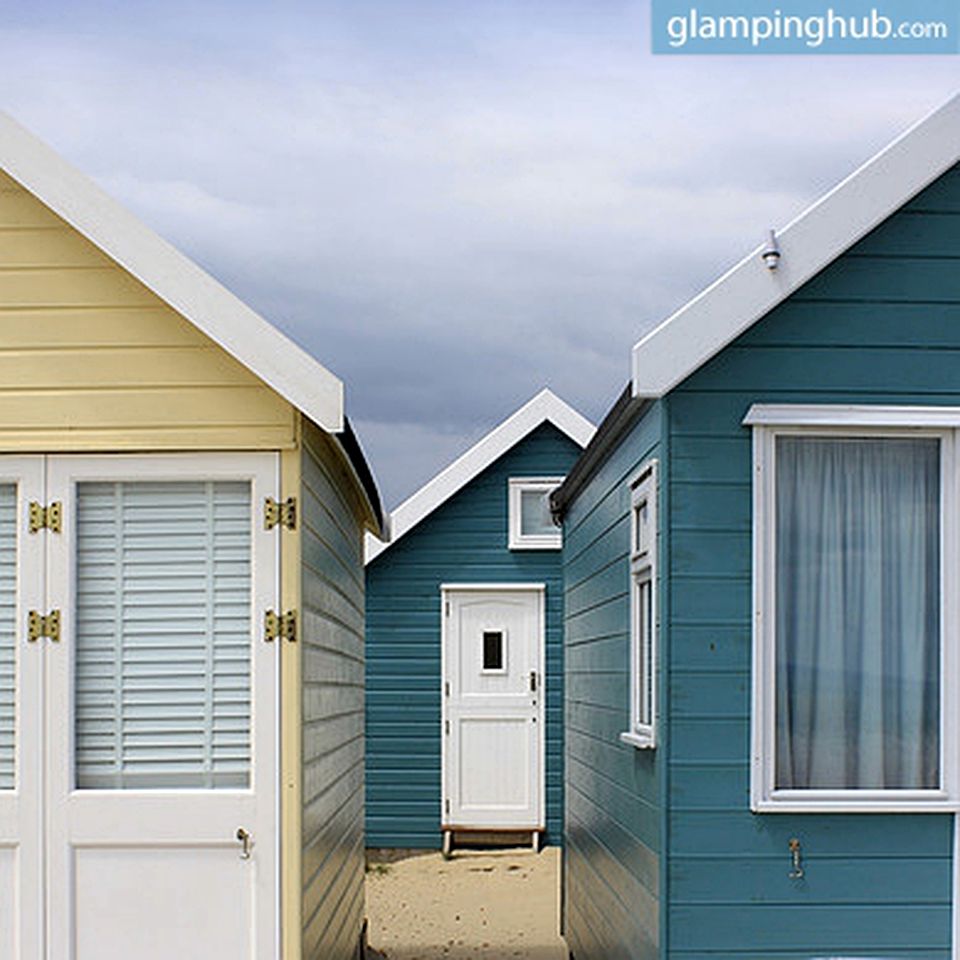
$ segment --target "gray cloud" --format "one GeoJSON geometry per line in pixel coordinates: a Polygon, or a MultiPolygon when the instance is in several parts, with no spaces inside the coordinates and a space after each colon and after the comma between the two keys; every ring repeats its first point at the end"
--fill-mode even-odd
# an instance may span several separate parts
{"type": "Polygon", "coordinates": [[[212,8],[203,19],[191,8],[161,7],[148,25],[119,5],[82,31],[71,7],[0,30],[0,87],[7,108],[346,379],[349,405],[390,505],[396,503],[546,383],[597,420],[628,378],[629,348],[646,328],[682,304],[757,243],[767,227],[784,223],[894,135],[954,91],[954,58],[651,57],[642,3],[325,4],[212,8]]]}

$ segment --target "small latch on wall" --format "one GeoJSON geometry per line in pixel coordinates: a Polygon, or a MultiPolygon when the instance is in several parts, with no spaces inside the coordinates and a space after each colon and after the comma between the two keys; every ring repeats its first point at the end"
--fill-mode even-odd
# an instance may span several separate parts
{"type": "Polygon", "coordinates": [[[788,842],[789,849],[791,854],[791,860],[792,868],[788,875],[790,879],[798,880],[804,877],[804,869],[802,865],[802,856],[801,843],[798,838],[791,838],[788,842]]]}
{"type": "Polygon", "coordinates": [[[39,502],[31,501],[29,505],[29,533],[36,533],[45,528],[55,533],[62,533],[62,503],[58,501],[53,502],[47,507],[43,507],[39,502]]]}
{"type": "Polygon", "coordinates": [[[46,616],[41,615],[38,611],[31,610],[28,615],[27,630],[27,638],[29,642],[34,642],[43,637],[47,637],[54,642],[59,642],[61,635],[61,615],[59,610],[53,610],[46,616]]]}
{"type": "Polygon", "coordinates": [[[264,641],[271,642],[281,638],[291,642],[297,642],[297,615],[295,610],[280,614],[273,610],[267,610],[264,616],[264,641]]]}
{"type": "Polygon", "coordinates": [[[279,525],[291,530],[296,530],[297,509],[296,498],[292,496],[281,502],[269,497],[265,498],[264,509],[264,529],[270,530],[279,525]]]}

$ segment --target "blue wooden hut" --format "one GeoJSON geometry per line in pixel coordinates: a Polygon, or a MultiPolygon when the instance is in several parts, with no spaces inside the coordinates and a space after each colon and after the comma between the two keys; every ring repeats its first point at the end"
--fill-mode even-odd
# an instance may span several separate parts
{"type": "Polygon", "coordinates": [[[392,512],[390,543],[368,540],[366,573],[367,647],[366,785],[368,846],[434,849],[457,833],[476,831],[524,831],[558,844],[562,835],[562,635],[561,533],[550,517],[548,496],[561,482],[594,432],[591,423],[548,390],[542,391],[392,512]]]}
{"type": "Polygon", "coordinates": [[[564,931],[575,960],[729,960],[814,957],[957,958],[959,925],[955,820],[960,804],[960,664],[958,550],[960,539],[960,99],[955,98],[896,141],[636,344],[631,383],[553,499],[564,527],[566,701],[564,931]]]}

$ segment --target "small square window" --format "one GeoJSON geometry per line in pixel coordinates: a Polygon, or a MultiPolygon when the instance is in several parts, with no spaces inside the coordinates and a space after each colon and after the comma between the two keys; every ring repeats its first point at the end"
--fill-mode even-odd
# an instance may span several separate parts
{"type": "Polygon", "coordinates": [[[505,648],[503,631],[484,631],[482,635],[483,650],[482,667],[483,671],[495,671],[500,672],[505,669],[505,648]]]}
{"type": "Polygon", "coordinates": [[[562,482],[562,478],[511,478],[508,483],[509,531],[509,549],[561,549],[562,537],[560,529],[553,521],[550,508],[550,495],[562,482]]]}

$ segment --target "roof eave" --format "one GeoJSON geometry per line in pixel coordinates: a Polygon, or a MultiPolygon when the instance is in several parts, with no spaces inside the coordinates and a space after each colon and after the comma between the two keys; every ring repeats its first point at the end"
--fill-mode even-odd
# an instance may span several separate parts
{"type": "Polygon", "coordinates": [[[776,270],[768,269],[761,255],[764,247],[757,248],[713,284],[643,337],[632,350],[632,386],[634,397],[662,397],[957,162],[960,157],[960,93],[897,138],[776,234],[780,255],[776,270]]]}
{"type": "Polygon", "coordinates": [[[383,543],[370,537],[366,539],[365,562],[370,563],[454,495],[475,477],[544,422],[549,422],[580,446],[587,447],[596,428],[578,412],[548,389],[544,389],[491,431],[389,514],[387,521],[390,540],[383,543]]]}
{"type": "Polygon", "coordinates": [[[161,238],[87,177],[5,113],[0,110],[0,168],[160,298],[320,426],[332,432],[343,429],[343,384],[338,378],[168,242],[161,238]]]}

